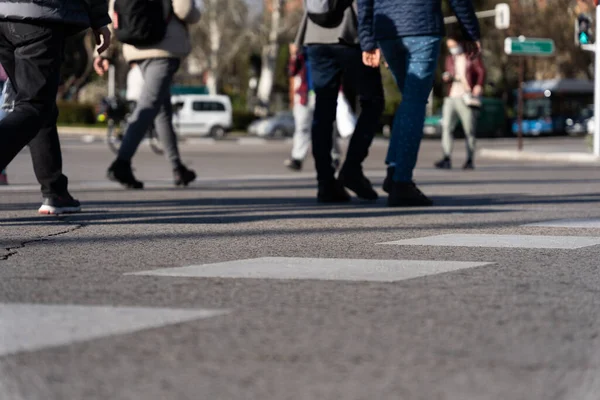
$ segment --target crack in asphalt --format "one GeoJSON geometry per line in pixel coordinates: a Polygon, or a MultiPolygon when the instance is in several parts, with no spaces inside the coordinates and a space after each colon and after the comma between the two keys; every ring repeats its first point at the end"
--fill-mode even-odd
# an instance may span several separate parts
{"type": "Polygon", "coordinates": [[[51,234],[35,239],[24,241],[20,243],[16,246],[4,248],[8,252],[5,254],[0,256],[0,261],[7,261],[11,257],[18,254],[18,250],[25,248],[28,245],[34,243],[47,241],[51,238],[62,235],[70,233],[78,230],[86,226],[85,224],[72,224],[68,221],[63,219],[59,219],[59,220],[73,226],[71,228],[66,230],[51,234]]]}

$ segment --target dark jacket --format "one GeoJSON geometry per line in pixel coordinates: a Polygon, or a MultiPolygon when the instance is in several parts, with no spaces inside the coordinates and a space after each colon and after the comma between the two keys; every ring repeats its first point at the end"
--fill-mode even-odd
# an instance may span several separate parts
{"type": "Polygon", "coordinates": [[[97,29],[112,23],[108,13],[108,0],[0,0],[0,20],[25,21],[40,21],[56,23],[71,26],[73,31],[89,28],[97,29]]]}
{"type": "MultiPolygon", "coordinates": [[[[359,28],[359,36],[362,49],[366,51],[376,49],[378,40],[393,39],[406,36],[421,36],[426,35],[443,36],[445,32],[441,4],[441,0],[358,0],[359,28]]],[[[449,0],[450,5],[456,15],[467,40],[480,40],[479,24],[473,7],[472,0],[449,0]]]]}
{"type": "MultiPolygon", "coordinates": [[[[471,89],[476,86],[483,86],[485,82],[486,72],[482,59],[479,57],[473,60],[467,58],[466,77],[468,85],[471,89]]],[[[456,74],[455,67],[455,61],[454,56],[448,55],[445,61],[445,71],[449,73],[453,76],[457,75],[456,74]]],[[[447,86],[447,95],[449,95],[451,88],[451,82],[447,86]]]]}

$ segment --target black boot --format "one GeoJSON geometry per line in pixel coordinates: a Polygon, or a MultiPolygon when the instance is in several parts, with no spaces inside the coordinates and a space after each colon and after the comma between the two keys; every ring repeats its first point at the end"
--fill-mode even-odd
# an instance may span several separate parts
{"type": "Polygon", "coordinates": [[[285,161],[284,164],[287,168],[293,171],[301,171],[302,169],[303,164],[302,160],[299,160],[291,158],[285,161]]]}
{"type": "Polygon", "coordinates": [[[364,175],[361,169],[351,170],[342,169],[339,175],[338,179],[341,184],[355,193],[361,199],[373,201],[378,199],[378,195],[371,183],[364,175]]]}
{"type": "Polygon", "coordinates": [[[117,182],[121,184],[125,187],[131,189],[143,189],[144,184],[136,179],[133,173],[131,166],[131,162],[118,159],[112,163],[107,172],[107,177],[111,180],[117,182]]]}
{"type": "Polygon", "coordinates": [[[473,170],[475,169],[474,164],[472,159],[468,159],[465,163],[463,167],[463,170],[473,170]]]}
{"type": "Polygon", "coordinates": [[[439,161],[434,164],[436,168],[441,169],[452,169],[452,165],[451,160],[449,157],[444,157],[443,159],[439,161]]]}
{"type": "Polygon", "coordinates": [[[174,176],[174,180],[175,186],[188,186],[188,184],[196,179],[196,174],[194,171],[187,168],[182,164],[175,168],[173,172],[174,176]]]}
{"type": "Polygon", "coordinates": [[[389,194],[391,190],[391,187],[393,183],[393,176],[395,172],[395,167],[392,166],[387,168],[387,174],[384,180],[383,185],[383,190],[387,193],[389,194]]]}
{"type": "Polygon", "coordinates": [[[388,199],[388,206],[393,207],[421,207],[432,206],[433,202],[425,195],[420,191],[414,182],[392,182],[391,189],[388,199]]]}
{"type": "Polygon", "coordinates": [[[333,180],[323,182],[319,182],[318,186],[318,190],[317,201],[320,203],[345,203],[350,201],[351,199],[350,195],[345,190],[343,185],[337,180],[333,179],[333,180]]]}

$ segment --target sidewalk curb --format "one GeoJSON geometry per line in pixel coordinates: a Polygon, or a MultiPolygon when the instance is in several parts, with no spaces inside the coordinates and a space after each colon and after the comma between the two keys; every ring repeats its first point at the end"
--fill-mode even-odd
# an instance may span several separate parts
{"type": "Polygon", "coordinates": [[[107,128],[105,127],[79,127],[61,126],[57,127],[59,135],[64,136],[81,137],[92,136],[98,138],[106,136],[107,128]]]}
{"type": "Polygon", "coordinates": [[[534,161],[557,162],[562,162],[578,164],[600,164],[600,157],[597,157],[591,154],[571,152],[557,153],[544,153],[528,151],[507,150],[497,149],[480,149],[479,156],[483,158],[503,160],[522,161],[534,161]]]}

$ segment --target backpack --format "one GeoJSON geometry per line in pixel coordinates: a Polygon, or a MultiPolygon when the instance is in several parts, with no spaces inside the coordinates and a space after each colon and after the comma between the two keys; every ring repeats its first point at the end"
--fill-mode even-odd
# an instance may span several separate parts
{"type": "Polygon", "coordinates": [[[172,7],[171,0],[116,0],[114,6],[116,27],[115,32],[117,38],[120,42],[138,47],[139,46],[149,46],[157,44],[162,41],[166,34],[167,28],[172,11],[172,7]]]}
{"type": "Polygon", "coordinates": [[[318,25],[327,28],[333,28],[339,26],[344,17],[345,10],[352,5],[353,0],[306,0],[306,10],[309,19],[318,25]]]}

